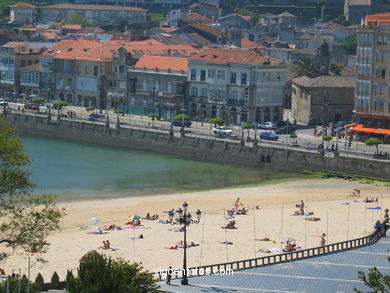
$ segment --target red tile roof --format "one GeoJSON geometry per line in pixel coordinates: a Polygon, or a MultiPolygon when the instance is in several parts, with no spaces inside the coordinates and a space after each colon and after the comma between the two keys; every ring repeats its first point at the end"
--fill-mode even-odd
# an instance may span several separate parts
{"type": "Polygon", "coordinates": [[[213,23],[215,22],[211,19],[207,17],[202,15],[195,12],[184,12],[182,13],[180,18],[181,20],[190,24],[201,23],[213,23]]]}
{"type": "Polygon", "coordinates": [[[104,5],[84,5],[76,4],[78,5],[70,4],[58,4],[54,5],[42,6],[41,9],[61,9],[82,10],[93,10],[114,11],[142,11],[146,12],[148,10],[142,8],[125,6],[104,5]]]}
{"type": "Polygon", "coordinates": [[[265,47],[262,45],[255,42],[251,41],[247,39],[241,39],[241,48],[250,49],[256,49],[256,48],[260,49],[264,49],[265,47]]]}
{"type": "Polygon", "coordinates": [[[49,40],[58,40],[59,38],[55,33],[51,32],[40,32],[40,34],[47,38],[49,40]]]}
{"type": "Polygon", "coordinates": [[[123,42],[113,41],[101,42],[82,39],[76,40],[63,40],[58,43],[42,54],[42,56],[51,57],[58,59],[73,59],[89,61],[99,61],[112,60],[113,56],[112,51],[118,49],[123,46],[130,53],[134,56],[137,57],[144,55],[172,55],[191,56],[191,55],[199,52],[199,50],[187,45],[162,45],[154,43],[149,40],[140,42],[123,42]],[[145,42],[149,42],[152,44],[141,44],[145,42]]]}
{"type": "Polygon", "coordinates": [[[80,29],[82,29],[82,26],[78,24],[65,24],[61,27],[64,29],[82,30],[80,29]]]}
{"type": "Polygon", "coordinates": [[[221,36],[221,34],[222,30],[220,28],[209,26],[205,24],[193,24],[189,26],[191,26],[197,29],[214,35],[215,36],[221,36]]]}
{"type": "Polygon", "coordinates": [[[170,69],[173,71],[188,71],[188,60],[187,58],[177,57],[153,56],[143,55],[136,64],[135,67],[139,68],[143,68],[145,67],[149,69],[153,69],[158,68],[162,70],[166,70],[170,69]]]}
{"type": "Polygon", "coordinates": [[[37,9],[37,7],[28,3],[16,3],[18,4],[10,5],[9,6],[9,7],[14,8],[31,8],[35,9],[33,8],[37,9]]]}
{"type": "Polygon", "coordinates": [[[177,28],[171,27],[160,27],[160,29],[168,33],[172,32],[176,30],[177,30],[177,28]]]}
{"type": "Polygon", "coordinates": [[[235,64],[248,64],[269,62],[273,62],[282,63],[282,60],[262,53],[257,51],[251,50],[250,51],[246,50],[227,49],[215,48],[208,48],[204,50],[193,56],[189,60],[203,61],[207,63],[226,64],[232,63],[235,64]]]}
{"type": "Polygon", "coordinates": [[[386,13],[375,14],[366,16],[365,21],[366,22],[377,22],[386,23],[390,23],[390,12],[386,12],[386,13]]]}

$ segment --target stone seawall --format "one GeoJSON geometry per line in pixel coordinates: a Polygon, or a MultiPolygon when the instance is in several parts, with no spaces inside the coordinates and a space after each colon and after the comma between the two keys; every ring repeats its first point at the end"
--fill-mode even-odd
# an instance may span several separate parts
{"type": "Polygon", "coordinates": [[[161,133],[147,130],[123,128],[117,129],[110,128],[106,129],[105,125],[95,123],[65,120],[48,122],[46,117],[38,117],[16,114],[7,114],[7,120],[22,133],[34,134],[85,142],[108,145],[140,150],[156,152],[190,158],[225,163],[239,164],[254,167],[264,167],[281,171],[294,171],[306,169],[345,172],[359,175],[390,179],[390,164],[385,161],[378,161],[339,156],[331,157],[300,149],[285,149],[268,146],[258,146],[254,147],[242,146],[237,143],[190,137],[180,138],[171,136],[167,133],[161,133]]]}

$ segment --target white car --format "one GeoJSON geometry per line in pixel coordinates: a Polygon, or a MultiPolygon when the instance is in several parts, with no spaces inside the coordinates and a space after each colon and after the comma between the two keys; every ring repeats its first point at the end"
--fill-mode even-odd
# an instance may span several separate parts
{"type": "Polygon", "coordinates": [[[8,106],[8,102],[2,99],[0,99],[0,106],[8,106]]]}
{"type": "Polygon", "coordinates": [[[214,127],[213,130],[214,134],[221,135],[227,135],[227,136],[232,134],[234,132],[230,129],[229,129],[225,126],[216,126],[218,127],[214,127]]]}
{"type": "Polygon", "coordinates": [[[260,124],[259,123],[258,128],[262,129],[271,130],[278,128],[277,127],[277,125],[271,122],[265,122],[260,124]]]}

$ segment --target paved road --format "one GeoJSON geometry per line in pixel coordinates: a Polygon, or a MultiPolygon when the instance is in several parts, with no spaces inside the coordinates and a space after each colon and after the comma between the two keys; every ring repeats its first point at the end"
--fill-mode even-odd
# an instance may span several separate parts
{"type": "MultiPolygon", "coordinates": [[[[171,121],[152,121],[149,117],[134,115],[118,115],[109,110],[108,114],[111,128],[115,128],[119,119],[122,128],[146,128],[156,132],[168,132],[171,128],[171,121]]],[[[376,151],[375,147],[368,147],[363,142],[353,141],[351,150],[344,150],[344,142],[343,138],[337,141],[334,137],[330,143],[325,142],[324,145],[330,148],[333,143],[338,145],[340,155],[350,157],[358,157],[372,159],[373,155],[376,151]]],[[[231,140],[213,134],[212,129],[213,126],[208,123],[204,123],[193,121],[192,126],[185,129],[186,135],[193,137],[206,138],[218,140],[231,140]]],[[[298,125],[296,143],[302,148],[310,144],[313,152],[317,151],[316,146],[322,142],[322,138],[313,136],[314,127],[310,128],[298,125]]],[[[258,145],[272,146],[276,148],[297,148],[292,145],[294,140],[286,134],[281,134],[279,140],[275,142],[273,141],[258,141],[258,145]]],[[[61,112],[66,115],[68,111],[72,111],[76,113],[76,117],[70,119],[72,120],[78,120],[80,119],[87,120],[91,112],[87,112],[83,107],[68,106],[61,112]]],[[[232,130],[237,134],[240,139],[243,135],[244,139],[249,135],[253,140],[256,136],[258,140],[259,134],[265,130],[258,129],[256,130],[242,130],[240,126],[231,126],[232,130]]],[[[24,104],[10,103],[9,107],[15,112],[18,108],[22,109],[24,104]]],[[[383,152],[390,152],[390,145],[382,145],[378,148],[383,152]]],[[[181,127],[172,126],[175,136],[180,136],[181,127]]],[[[92,122],[102,124],[106,123],[107,118],[102,118],[92,122]]],[[[57,110],[51,108],[52,119],[56,119],[57,110]]],[[[24,110],[28,114],[35,115],[39,112],[35,110],[24,110]]],[[[42,106],[39,114],[48,113],[48,109],[42,106]]],[[[328,152],[326,155],[333,156],[333,152],[328,152]]],[[[252,146],[254,142],[250,142],[246,145],[252,146]]],[[[104,110],[102,114],[106,114],[104,110]]],[[[236,143],[240,143],[237,139],[236,143]]]]}

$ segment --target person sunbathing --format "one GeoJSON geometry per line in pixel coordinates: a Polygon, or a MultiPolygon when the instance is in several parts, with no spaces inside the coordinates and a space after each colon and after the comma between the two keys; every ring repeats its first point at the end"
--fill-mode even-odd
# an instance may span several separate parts
{"type": "Polygon", "coordinates": [[[150,213],[148,212],[145,218],[149,220],[150,218],[150,213]]]}
{"type": "Polygon", "coordinates": [[[305,218],[305,220],[310,221],[314,221],[315,222],[320,220],[320,218],[316,217],[307,217],[309,218],[305,218]]]}
{"type": "Polygon", "coordinates": [[[111,247],[111,245],[108,239],[105,244],[106,245],[105,249],[110,249],[111,247]]]}
{"type": "Polygon", "coordinates": [[[235,220],[232,220],[231,222],[230,220],[226,226],[226,229],[236,229],[235,224],[236,224],[235,220]]]}
{"type": "Polygon", "coordinates": [[[186,230],[186,226],[183,226],[179,228],[180,233],[181,232],[184,232],[186,230]]]}

